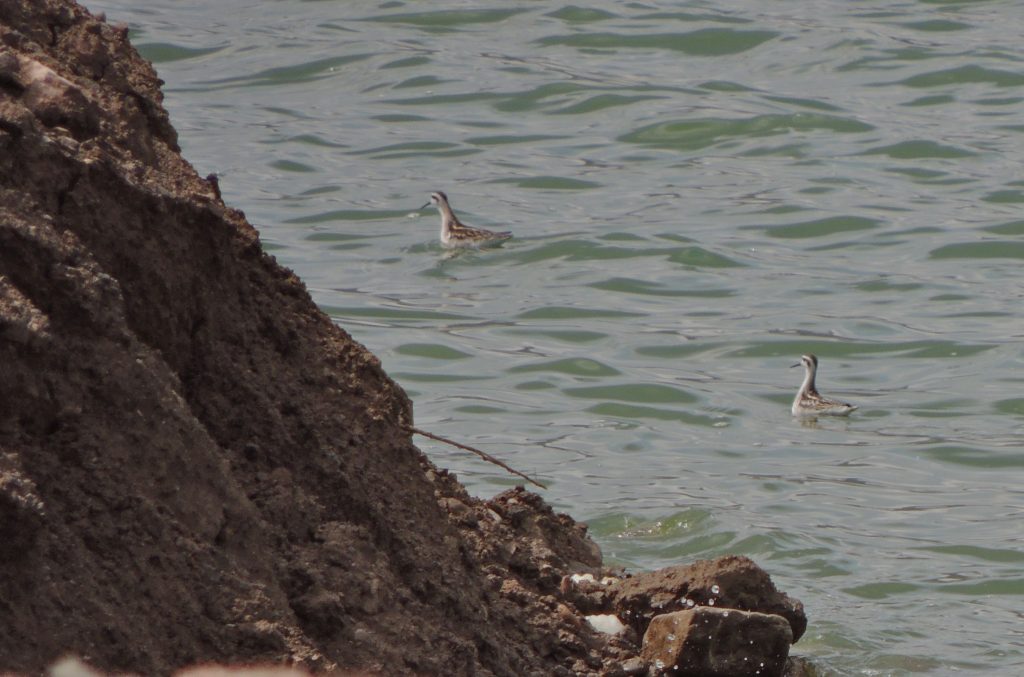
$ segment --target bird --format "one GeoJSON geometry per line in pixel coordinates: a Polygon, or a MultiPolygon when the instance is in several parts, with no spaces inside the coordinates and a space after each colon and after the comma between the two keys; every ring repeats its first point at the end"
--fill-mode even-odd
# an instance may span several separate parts
{"type": "Polygon", "coordinates": [[[821,415],[846,416],[858,408],[857,406],[824,397],[818,392],[815,386],[815,379],[818,366],[818,358],[812,354],[804,354],[797,364],[792,365],[793,368],[803,365],[805,369],[805,376],[803,382],[794,399],[791,410],[793,416],[816,416],[821,415]]]}
{"type": "Polygon", "coordinates": [[[451,208],[447,195],[442,190],[431,193],[429,201],[420,208],[421,210],[433,204],[441,214],[441,222],[440,239],[443,247],[469,247],[490,244],[498,244],[512,237],[511,232],[506,231],[498,232],[467,226],[460,221],[451,208]]]}

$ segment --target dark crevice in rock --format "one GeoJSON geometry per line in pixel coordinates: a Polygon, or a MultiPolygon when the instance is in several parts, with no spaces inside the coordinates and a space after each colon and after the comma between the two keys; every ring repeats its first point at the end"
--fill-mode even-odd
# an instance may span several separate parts
{"type": "Polygon", "coordinates": [[[13,73],[5,71],[0,71],[0,88],[6,91],[16,97],[20,97],[24,92],[26,88],[16,77],[13,73]]]}
{"type": "Polygon", "coordinates": [[[18,141],[23,136],[24,132],[18,124],[0,117],[0,131],[6,133],[9,137],[8,143],[12,145],[18,141]]]}
{"type": "Polygon", "coordinates": [[[56,213],[58,216],[62,215],[70,195],[73,193],[80,180],[82,175],[79,171],[70,175],[65,186],[56,192],[56,213]]]}

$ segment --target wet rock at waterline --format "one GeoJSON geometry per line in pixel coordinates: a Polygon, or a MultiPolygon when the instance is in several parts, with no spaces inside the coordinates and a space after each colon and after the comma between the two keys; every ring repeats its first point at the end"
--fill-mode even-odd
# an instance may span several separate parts
{"type": "Polygon", "coordinates": [[[586,612],[591,626],[621,641],[643,642],[641,657],[653,674],[714,675],[720,676],[802,674],[802,663],[788,659],[789,645],[807,628],[802,603],[778,592],[767,573],[746,557],[727,556],[630,576],[613,575],[596,576],[591,573],[574,574],[563,579],[560,588],[561,597],[586,612]]]}
{"type": "Polygon", "coordinates": [[[612,607],[622,620],[632,626],[639,636],[643,636],[654,615],[704,606],[759,612],[781,616],[790,623],[794,643],[802,636],[808,624],[802,603],[777,590],[768,574],[749,558],[741,556],[725,556],[712,560],[701,560],[687,566],[676,566],[634,575],[610,589],[608,594],[612,597],[612,607]]]}
{"type": "Polygon", "coordinates": [[[697,607],[690,610],[657,615],[652,620],[643,639],[642,657],[649,662],[655,674],[683,677],[780,677],[786,669],[789,647],[793,639],[789,624],[782,616],[711,607],[697,607]]]}

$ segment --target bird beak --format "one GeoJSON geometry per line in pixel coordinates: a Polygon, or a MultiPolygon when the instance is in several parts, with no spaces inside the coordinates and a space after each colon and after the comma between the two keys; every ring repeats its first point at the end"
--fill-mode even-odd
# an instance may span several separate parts
{"type": "Polygon", "coordinates": [[[431,202],[429,201],[426,203],[417,210],[417,211],[421,211],[431,205],[431,202]]]}
{"type": "Polygon", "coordinates": [[[802,363],[798,362],[798,363],[791,365],[790,369],[791,368],[793,368],[801,366],[802,363]]]}

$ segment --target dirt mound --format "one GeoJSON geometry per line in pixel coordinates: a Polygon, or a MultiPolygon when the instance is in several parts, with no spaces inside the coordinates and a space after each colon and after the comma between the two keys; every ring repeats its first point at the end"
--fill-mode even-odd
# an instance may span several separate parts
{"type": "MultiPolygon", "coordinates": [[[[501,555],[511,544],[467,540],[437,485],[442,476],[410,442],[411,403],[370,354],[317,309],[299,280],[262,251],[254,228],[181,158],[153,70],[126,41],[126,29],[109,25],[64,0],[0,0],[0,510],[0,623],[1,669],[35,672],[64,653],[76,653],[98,668],[159,674],[196,661],[294,660],[318,670],[341,664],[396,673],[546,675],[573,652],[549,637],[559,621],[543,604],[504,603],[494,576],[534,590],[558,576],[526,558],[501,555]]],[[[516,535],[557,566],[569,561],[599,562],[597,551],[574,523],[523,503],[552,529],[516,535]]]]}

